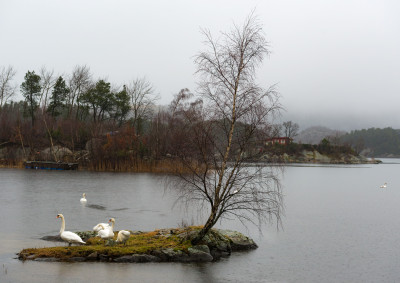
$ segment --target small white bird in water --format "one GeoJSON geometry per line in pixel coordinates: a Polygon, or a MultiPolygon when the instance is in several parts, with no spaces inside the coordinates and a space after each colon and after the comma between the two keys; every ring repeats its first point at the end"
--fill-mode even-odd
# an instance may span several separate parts
{"type": "Polygon", "coordinates": [[[87,203],[86,195],[87,194],[83,193],[82,198],[80,200],[81,203],[87,203]]]}
{"type": "Polygon", "coordinates": [[[385,182],[384,184],[379,187],[381,188],[386,188],[387,187],[387,183],[385,182]]]}

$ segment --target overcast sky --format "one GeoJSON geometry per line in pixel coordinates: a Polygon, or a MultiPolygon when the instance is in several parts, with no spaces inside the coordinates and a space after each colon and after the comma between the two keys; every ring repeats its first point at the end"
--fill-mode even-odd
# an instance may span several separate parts
{"type": "Polygon", "coordinates": [[[213,34],[229,29],[233,22],[241,23],[254,8],[261,22],[272,52],[258,71],[259,82],[264,88],[277,83],[282,103],[286,110],[281,120],[291,120],[300,124],[301,128],[318,125],[347,130],[374,127],[400,127],[400,1],[394,0],[277,0],[273,1],[247,0],[170,0],[166,1],[96,0],[0,0],[0,66],[13,66],[18,72],[16,80],[20,85],[27,70],[35,70],[38,74],[40,67],[45,66],[59,74],[69,74],[76,65],[88,65],[96,78],[107,78],[112,84],[121,85],[137,77],[146,77],[154,86],[161,98],[159,104],[168,104],[179,90],[186,87],[194,91],[196,84],[194,74],[193,56],[204,48],[200,28],[209,28],[213,34]]]}

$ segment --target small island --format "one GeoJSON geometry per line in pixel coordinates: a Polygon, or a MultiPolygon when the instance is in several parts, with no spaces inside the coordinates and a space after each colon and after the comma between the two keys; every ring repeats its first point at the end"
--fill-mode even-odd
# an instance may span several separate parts
{"type": "MultiPolygon", "coordinates": [[[[113,262],[132,262],[136,263],[147,262],[208,262],[215,261],[223,257],[230,256],[231,252],[256,249],[257,245],[253,240],[238,232],[229,230],[211,229],[198,245],[192,245],[191,241],[199,232],[201,227],[195,226],[184,228],[161,229],[150,232],[131,231],[131,236],[124,244],[111,241],[106,241],[96,236],[96,232],[76,232],[86,243],[86,245],[71,246],[63,246],[39,248],[32,248],[24,249],[18,253],[19,260],[29,260],[49,262],[81,262],[90,261],[113,262]]],[[[59,236],[47,236],[42,238],[43,240],[58,241],[62,241],[59,236]]],[[[119,233],[116,230],[115,236],[119,233]]]]}

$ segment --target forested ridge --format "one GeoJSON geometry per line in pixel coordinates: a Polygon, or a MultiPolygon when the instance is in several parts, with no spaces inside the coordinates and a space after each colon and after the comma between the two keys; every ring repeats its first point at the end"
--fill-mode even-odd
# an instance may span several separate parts
{"type": "Polygon", "coordinates": [[[373,128],[358,130],[354,130],[342,136],[341,139],[342,143],[349,144],[354,148],[357,152],[362,153],[368,156],[379,157],[400,157],[400,129],[394,129],[390,127],[382,128],[373,128]]]}

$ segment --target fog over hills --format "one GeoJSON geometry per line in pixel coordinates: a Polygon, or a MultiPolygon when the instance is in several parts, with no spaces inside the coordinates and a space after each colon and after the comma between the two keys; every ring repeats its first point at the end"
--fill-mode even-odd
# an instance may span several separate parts
{"type": "Polygon", "coordinates": [[[331,113],[327,112],[323,113],[305,113],[299,114],[299,110],[295,113],[283,112],[280,118],[281,121],[291,121],[298,124],[300,128],[299,134],[294,139],[295,142],[317,144],[324,138],[328,136],[339,136],[352,131],[373,128],[381,128],[381,129],[389,127],[395,129],[400,129],[400,116],[394,111],[386,111],[382,109],[374,111],[365,111],[365,113],[343,113],[338,109],[336,113],[331,113]]]}
{"type": "Polygon", "coordinates": [[[295,143],[312,144],[319,144],[321,140],[327,137],[332,136],[330,137],[340,136],[346,133],[342,131],[333,130],[329,128],[321,126],[313,126],[315,127],[310,127],[299,132],[299,133],[294,139],[295,143]]]}
{"type": "Polygon", "coordinates": [[[300,125],[300,131],[301,131],[311,127],[320,126],[328,128],[333,130],[349,132],[353,130],[358,130],[372,128],[383,128],[390,127],[394,129],[400,129],[400,116],[397,111],[384,109],[369,110],[361,113],[357,112],[344,111],[340,109],[334,110],[320,112],[302,112],[298,110],[291,112],[287,111],[282,113],[281,121],[292,121],[300,125]]]}

